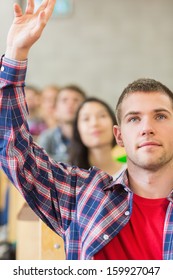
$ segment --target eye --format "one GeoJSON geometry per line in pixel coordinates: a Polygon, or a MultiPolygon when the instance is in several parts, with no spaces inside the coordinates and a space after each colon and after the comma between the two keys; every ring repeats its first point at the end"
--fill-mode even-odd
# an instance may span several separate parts
{"type": "Polygon", "coordinates": [[[130,117],[128,120],[128,122],[132,122],[133,124],[133,122],[137,122],[141,119],[137,116],[132,116],[134,117],[130,117]]]}
{"type": "Polygon", "coordinates": [[[156,115],[156,117],[157,120],[162,120],[167,119],[167,116],[164,114],[160,114],[156,115]]]}
{"type": "Polygon", "coordinates": [[[62,100],[61,98],[61,102],[64,104],[67,103],[68,98],[67,100],[67,98],[63,98],[62,100]]]}
{"type": "Polygon", "coordinates": [[[100,114],[100,118],[106,118],[107,116],[107,115],[103,113],[104,114],[100,114]]]}
{"type": "Polygon", "coordinates": [[[81,121],[85,122],[89,121],[89,117],[85,117],[81,118],[81,121]]]}

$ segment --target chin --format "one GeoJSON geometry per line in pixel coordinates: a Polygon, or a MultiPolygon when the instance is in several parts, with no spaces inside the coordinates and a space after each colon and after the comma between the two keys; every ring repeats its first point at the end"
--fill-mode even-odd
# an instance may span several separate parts
{"type": "Polygon", "coordinates": [[[157,161],[158,162],[153,162],[149,161],[151,162],[143,162],[138,165],[143,169],[150,171],[156,171],[160,169],[164,164],[165,163],[160,163],[157,161]]]}

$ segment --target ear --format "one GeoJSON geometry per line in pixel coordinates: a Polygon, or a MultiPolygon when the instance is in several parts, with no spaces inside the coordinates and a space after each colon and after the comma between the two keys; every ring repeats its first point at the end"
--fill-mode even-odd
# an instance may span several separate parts
{"type": "Polygon", "coordinates": [[[119,126],[118,125],[114,125],[113,128],[113,133],[117,143],[119,146],[124,147],[123,140],[122,139],[121,130],[119,126]]]}

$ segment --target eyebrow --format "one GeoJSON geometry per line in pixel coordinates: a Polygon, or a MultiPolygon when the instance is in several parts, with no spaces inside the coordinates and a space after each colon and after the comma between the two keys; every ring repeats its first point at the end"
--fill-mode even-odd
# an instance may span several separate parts
{"type": "MultiPolygon", "coordinates": [[[[125,114],[124,119],[131,115],[136,116],[134,115],[139,115],[142,113],[139,111],[129,111],[129,112],[125,114]]],[[[166,109],[162,108],[156,108],[158,109],[154,109],[153,112],[155,113],[164,112],[169,114],[170,115],[171,115],[170,111],[166,109]]]]}

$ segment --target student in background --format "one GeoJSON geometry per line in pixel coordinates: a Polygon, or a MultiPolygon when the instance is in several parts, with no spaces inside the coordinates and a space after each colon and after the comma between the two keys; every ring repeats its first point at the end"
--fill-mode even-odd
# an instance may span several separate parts
{"type": "Polygon", "coordinates": [[[58,96],[59,92],[59,88],[57,85],[53,84],[49,84],[44,87],[41,92],[41,100],[39,109],[39,113],[42,120],[44,121],[46,128],[47,129],[56,127],[58,123],[58,120],[56,116],[56,103],[58,96]]]}
{"type": "Polygon", "coordinates": [[[36,87],[31,85],[27,85],[26,87],[25,85],[25,91],[27,106],[29,111],[28,118],[28,123],[30,132],[34,138],[35,141],[39,135],[46,129],[46,124],[42,118],[41,119],[39,111],[40,109],[40,105],[42,101],[40,90],[36,87]]]}
{"type": "Polygon", "coordinates": [[[116,176],[118,171],[122,168],[122,164],[114,160],[112,154],[112,148],[116,146],[116,142],[113,133],[113,127],[116,123],[115,115],[114,113],[107,103],[100,99],[92,97],[94,98],[87,98],[80,106],[77,112],[76,117],[74,123],[73,132],[73,136],[71,144],[71,156],[70,163],[79,167],[87,169],[91,167],[91,166],[95,166],[105,171],[111,175],[116,176]]]}
{"type": "Polygon", "coordinates": [[[57,161],[69,162],[69,146],[71,141],[72,135],[73,124],[76,113],[79,106],[84,100],[86,95],[84,91],[79,87],[75,85],[69,85],[62,87],[59,91],[58,96],[56,102],[55,109],[56,113],[55,114],[58,121],[56,127],[48,129],[43,132],[38,139],[39,145],[43,147],[52,158],[57,161]]]}

